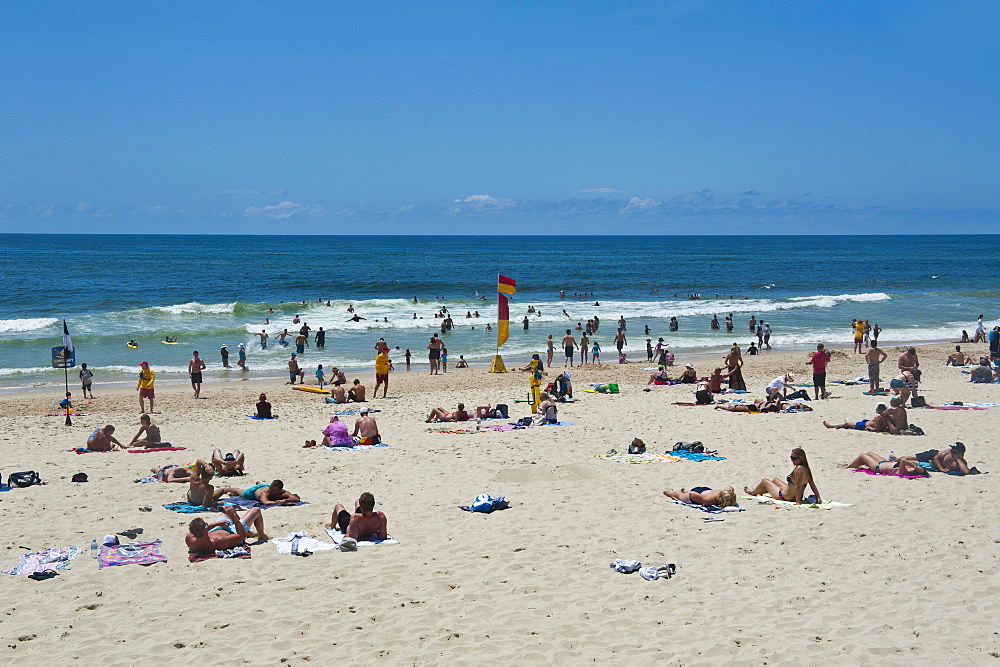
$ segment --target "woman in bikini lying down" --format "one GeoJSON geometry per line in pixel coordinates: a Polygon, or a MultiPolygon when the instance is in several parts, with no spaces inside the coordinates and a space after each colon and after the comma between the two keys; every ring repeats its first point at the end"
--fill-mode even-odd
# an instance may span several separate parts
{"type": "Polygon", "coordinates": [[[929,472],[918,464],[913,458],[890,460],[873,452],[866,452],[858,455],[847,467],[853,469],[866,469],[878,474],[902,476],[930,476],[929,472]]]}
{"type": "Polygon", "coordinates": [[[682,488],[678,491],[667,489],[662,493],[666,496],[684,503],[695,504],[703,506],[717,506],[721,508],[738,505],[733,486],[729,486],[722,490],[713,490],[708,487],[694,487],[689,490],[682,488]]]}
{"type": "Polygon", "coordinates": [[[776,478],[763,478],[753,490],[746,486],[743,491],[752,496],[769,495],[773,498],[801,504],[804,496],[804,492],[807,485],[811,488],[816,503],[821,503],[821,497],[810,470],[806,455],[803,449],[797,447],[791,451],[790,458],[794,466],[793,471],[783,480],[776,478]]]}
{"type": "Polygon", "coordinates": [[[759,398],[750,403],[729,403],[716,405],[715,409],[733,412],[757,413],[760,412],[777,412],[781,409],[778,403],[766,401],[763,399],[759,398]]]}

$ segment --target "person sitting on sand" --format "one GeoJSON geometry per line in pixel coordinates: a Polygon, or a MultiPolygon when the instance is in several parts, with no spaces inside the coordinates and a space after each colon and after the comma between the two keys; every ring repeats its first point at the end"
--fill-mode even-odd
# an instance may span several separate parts
{"type": "Polygon", "coordinates": [[[543,424],[554,424],[558,423],[558,410],[556,405],[548,393],[543,392],[540,396],[540,402],[536,411],[539,419],[538,423],[543,424]]]}
{"type": "Polygon", "coordinates": [[[729,486],[722,490],[713,490],[708,487],[694,487],[688,491],[682,488],[678,491],[671,489],[663,490],[663,495],[684,503],[706,506],[717,506],[721,508],[738,505],[733,486],[729,486]]]}
{"type": "Polygon", "coordinates": [[[929,472],[912,459],[900,459],[892,460],[872,452],[860,453],[851,463],[847,464],[847,468],[854,469],[866,469],[877,474],[903,476],[930,476],[929,472]]]}
{"type": "Polygon", "coordinates": [[[284,489],[282,480],[278,479],[269,484],[258,484],[243,490],[232,488],[222,490],[234,497],[240,497],[246,500],[255,500],[263,505],[296,505],[302,501],[299,496],[284,489]]]}
{"type": "Polygon", "coordinates": [[[917,454],[900,457],[900,460],[912,460],[919,463],[929,463],[937,472],[954,472],[964,475],[969,474],[970,469],[965,459],[966,446],[959,441],[945,450],[929,450],[917,454]]]}
{"type": "Polygon", "coordinates": [[[468,362],[464,359],[464,355],[460,355],[458,360],[454,368],[469,368],[468,362]]]}
{"type": "Polygon", "coordinates": [[[353,386],[347,393],[347,398],[349,402],[366,402],[366,388],[358,378],[353,381],[353,386]]]}
{"type": "Polygon", "coordinates": [[[812,475],[804,449],[796,448],[791,451],[790,457],[794,466],[793,471],[783,480],[776,478],[763,478],[754,489],[744,487],[745,493],[752,496],[769,495],[775,499],[793,502],[800,505],[804,498],[804,492],[807,485],[811,488],[817,504],[822,502],[821,497],[812,475]]]}
{"type": "Polygon", "coordinates": [[[211,459],[215,474],[222,476],[242,476],[245,474],[244,469],[245,456],[239,449],[235,449],[230,453],[222,454],[221,449],[217,448],[213,452],[211,459]]]}
{"type": "Polygon", "coordinates": [[[679,378],[679,382],[683,384],[693,384],[697,382],[698,378],[695,368],[692,363],[687,363],[684,370],[679,378]]]}
{"type": "Polygon", "coordinates": [[[327,528],[337,528],[347,537],[357,540],[361,540],[367,538],[375,540],[384,540],[388,538],[387,527],[387,519],[384,513],[380,511],[374,511],[375,501],[373,494],[366,492],[361,494],[356,504],[356,509],[354,515],[347,511],[343,504],[337,503],[334,508],[332,515],[331,523],[326,525],[327,528]]]}
{"type": "Polygon", "coordinates": [[[256,411],[255,416],[261,419],[270,419],[275,417],[272,414],[272,407],[270,402],[268,402],[266,394],[263,393],[259,395],[259,399],[256,405],[256,411]]]}
{"type": "Polygon", "coordinates": [[[369,416],[370,411],[368,407],[363,407],[360,412],[360,416],[355,422],[353,431],[351,436],[355,443],[359,445],[372,445],[381,444],[381,439],[376,420],[369,416]]]}
{"type": "Polygon", "coordinates": [[[171,447],[170,443],[162,441],[159,427],[151,422],[151,417],[147,414],[140,415],[140,429],[130,442],[130,446],[134,446],[146,448],[152,448],[171,447]],[[144,433],[146,438],[139,439],[144,433]]]}
{"type": "Polygon", "coordinates": [[[979,365],[974,367],[970,373],[970,381],[976,383],[993,383],[996,373],[987,358],[983,357],[979,361],[979,365]]]}
{"type": "Polygon", "coordinates": [[[665,385],[668,383],[669,379],[664,367],[665,366],[660,365],[657,372],[650,375],[647,385],[665,385]]]}
{"type": "Polygon", "coordinates": [[[190,485],[186,495],[187,502],[192,505],[206,507],[216,506],[220,497],[232,489],[226,488],[217,488],[211,483],[216,472],[213,466],[202,459],[198,459],[194,464],[191,476],[187,480],[190,485]]]}
{"type": "Polygon", "coordinates": [[[465,408],[464,403],[458,403],[456,411],[450,413],[446,410],[442,408],[433,408],[424,422],[429,423],[436,421],[447,422],[468,421],[469,415],[465,408]]]}
{"type": "Polygon", "coordinates": [[[330,392],[331,396],[329,402],[337,404],[343,404],[347,402],[347,398],[345,390],[342,386],[342,384],[338,379],[332,383],[332,388],[330,392]]]}
{"type": "Polygon", "coordinates": [[[946,366],[952,366],[957,367],[964,366],[970,363],[974,363],[971,358],[961,351],[961,345],[955,345],[955,351],[948,356],[946,360],[946,366]]]}
{"type": "Polygon", "coordinates": [[[709,390],[713,393],[717,394],[722,392],[721,382],[729,378],[730,374],[724,374],[722,368],[715,368],[709,377],[708,382],[709,390]]]}
{"type": "Polygon", "coordinates": [[[769,400],[784,399],[786,395],[785,390],[796,391],[789,383],[793,382],[795,377],[790,373],[785,373],[784,375],[777,377],[770,382],[766,389],[766,393],[769,400]]]}
{"type": "Polygon", "coordinates": [[[114,445],[122,450],[126,447],[112,436],[116,429],[113,425],[108,424],[104,427],[95,429],[88,438],[86,444],[86,448],[91,451],[112,451],[114,445]]]}
{"type": "Polygon", "coordinates": [[[890,399],[890,407],[884,412],[884,416],[891,420],[900,435],[924,435],[923,431],[919,427],[911,426],[908,421],[907,412],[898,396],[890,399]]]}
{"type": "MultiPolygon", "coordinates": [[[[236,513],[233,507],[224,507],[222,511],[229,522],[232,532],[228,530],[214,530],[218,528],[223,528],[227,521],[219,521],[209,524],[201,517],[193,519],[189,524],[189,532],[185,538],[186,544],[191,554],[213,554],[218,550],[227,550],[243,544],[250,535],[245,524],[236,513]]],[[[249,518],[257,529],[259,520],[258,539],[262,541],[269,539],[263,532],[263,521],[259,509],[254,508],[244,516],[244,520],[249,518]],[[250,515],[255,509],[257,513],[254,517],[250,515]]]]}
{"type": "MultiPolygon", "coordinates": [[[[340,421],[338,415],[333,415],[330,420],[329,424],[323,430],[324,437],[321,443],[322,446],[345,447],[350,447],[354,445],[354,441],[348,433],[346,424],[340,421]]],[[[315,447],[317,445],[315,440],[307,441],[303,447],[315,447]]]]}
{"type": "Polygon", "coordinates": [[[871,419],[865,419],[855,422],[845,422],[837,424],[832,424],[825,421],[823,423],[826,428],[835,429],[849,429],[861,431],[889,433],[897,435],[899,431],[894,422],[886,414],[888,407],[885,403],[879,402],[876,406],[876,415],[871,419]]]}

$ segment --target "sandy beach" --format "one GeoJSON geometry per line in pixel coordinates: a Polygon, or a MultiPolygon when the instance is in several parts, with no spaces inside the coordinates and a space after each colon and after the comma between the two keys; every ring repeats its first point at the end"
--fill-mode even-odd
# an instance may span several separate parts
{"type": "MultiPolygon", "coordinates": [[[[24,550],[76,546],[84,550],[60,576],[42,582],[8,574],[0,619],[0,662],[206,662],[551,662],[790,663],[985,662],[1000,655],[997,597],[1000,509],[990,503],[1000,469],[996,448],[999,408],[957,410],[911,409],[909,415],[928,435],[913,437],[824,429],[821,422],[867,419],[879,398],[862,394],[866,386],[831,385],[832,399],[808,403],[815,411],[797,414],[740,414],[672,404],[691,400],[690,386],[646,387],[646,363],[574,368],[575,402],[560,406],[560,419],[574,424],[508,432],[438,433],[457,426],[423,423],[429,407],[508,403],[512,418],[526,415],[527,375],[466,369],[429,377],[424,370],[392,372],[389,397],[372,401],[386,448],[339,452],[301,448],[306,439],[318,439],[333,409],[318,395],[294,391],[277,381],[213,384],[209,373],[201,401],[180,384],[158,387],[155,419],[165,438],[186,451],[75,454],[93,428],[113,423],[126,444],[139,427],[135,390],[95,386],[96,398],[88,404],[71,383],[79,412],[70,428],[52,416],[60,392],[7,395],[0,406],[0,473],[36,469],[49,484],[0,493],[3,526],[0,565],[11,568],[24,550]],[[365,546],[356,552],[322,551],[304,559],[277,552],[274,544],[253,545],[251,559],[188,563],[184,538],[191,515],[172,513],[161,505],[183,500],[186,484],[135,483],[155,466],[207,458],[215,447],[246,453],[248,474],[237,486],[280,479],[309,504],[267,509],[263,515],[271,537],[302,530],[323,541],[334,503],[352,504],[361,492],[372,491],[398,545],[365,546]],[[852,505],[828,510],[741,502],[745,510],[708,523],[706,513],[666,502],[664,488],[742,486],[789,473],[791,448],[804,447],[823,499],[852,505]],[[965,442],[969,464],[988,474],[910,480],[856,473],[842,466],[863,450],[902,455],[955,443],[965,442]],[[143,540],[160,540],[168,562],[98,569],[88,550],[92,538],[141,526],[143,540]],[[612,448],[623,451],[635,436],[660,453],[682,440],[700,440],[725,461],[678,461],[631,465],[597,458],[612,448]],[[649,581],[608,568],[615,558],[638,559],[645,565],[677,564],[677,574],[668,580],[649,581]],[[511,509],[486,515],[460,511],[481,492],[510,499],[511,509]],[[280,420],[248,420],[259,391],[266,391],[280,420]],[[590,382],[618,382],[619,395],[586,394],[590,382]],[[88,484],[69,481],[78,472],[88,473],[88,484]]],[[[1000,401],[1000,384],[978,385],[943,363],[952,345],[921,346],[922,392],[929,404],[1000,401]]],[[[760,397],[767,382],[788,369],[808,383],[807,353],[777,351],[745,359],[749,397],[760,397]]],[[[866,373],[862,356],[835,349],[829,381],[853,379],[866,373]]],[[[886,348],[883,385],[902,349],[886,348]]],[[[700,376],[716,364],[704,358],[695,361],[700,376]]],[[[508,368],[525,365],[524,358],[506,358],[508,368]]],[[[985,352],[986,345],[965,345],[969,353],[985,352]]]]}

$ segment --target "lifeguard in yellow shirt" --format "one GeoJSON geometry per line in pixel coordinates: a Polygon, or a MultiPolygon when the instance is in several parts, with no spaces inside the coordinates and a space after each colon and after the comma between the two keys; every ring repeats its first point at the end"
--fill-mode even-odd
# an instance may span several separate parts
{"type": "Polygon", "coordinates": [[[141,369],[138,377],[137,390],[139,393],[140,411],[146,413],[144,399],[149,398],[149,412],[152,412],[154,408],[154,392],[155,372],[149,368],[148,361],[143,361],[140,365],[141,369]]]}

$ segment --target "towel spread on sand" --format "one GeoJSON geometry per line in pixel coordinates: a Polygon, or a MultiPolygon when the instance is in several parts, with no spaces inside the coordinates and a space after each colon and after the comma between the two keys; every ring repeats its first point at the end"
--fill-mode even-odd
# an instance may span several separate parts
{"type": "Polygon", "coordinates": [[[168,510],[180,513],[197,513],[212,512],[216,510],[210,508],[206,508],[200,505],[194,505],[185,501],[165,504],[162,506],[168,510]]]}
{"type": "Polygon", "coordinates": [[[726,460],[725,457],[703,453],[696,452],[685,450],[677,450],[667,453],[671,456],[693,461],[717,461],[726,460]]]}
{"type": "MultiPolygon", "coordinates": [[[[359,547],[363,546],[382,545],[387,545],[398,544],[400,543],[389,534],[385,540],[381,540],[373,539],[373,536],[366,536],[356,542],[359,547]]],[[[346,536],[335,528],[328,528],[327,533],[333,540],[336,545],[339,545],[346,536]]]]}
{"type": "Polygon", "coordinates": [[[877,473],[865,468],[859,468],[854,470],[856,472],[862,473],[873,476],[894,477],[905,479],[927,479],[930,477],[926,475],[901,475],[881,473],[877,473]]]}
{"type": "Polygon", "coordinates": [[[924,406],[927,408],[946,409],[960,408],[979,408],[1000,407],[1000,403],[974,402],[963,402],[962,405],[956,405],[930,406],[924,406]]]}
{"type": "MultiPolygon", "coordinates": [[[[361,409],[350,409],[346,410],[337,411],[331,414],[331,416],[344,416],[357,415],[361,414],[361,409]]],[[[369,409],[369,413],[374,413],[381,412],[381,410],[369,409]]]]}
{"type": "Polygon", "coordinates": [[[98,558],[99,568],[114,566],[134,564],[147,565],[159,562],[166,562],[168,557],[158,552],[161,541],[157,540],[153,542],[131,542],[123,544],[102,546],[98,558]]]}
{"type": "Polygon", "coordinates": [[[304,505],[309,503],[301,501],[292,505],[287,505],[273,504],[265,505],[256,500],[251,500],[240,497],[222,498],[222,504],[243,509],[259,508],[263,510],[276,507],[284,507],[304,505]]]}
{"type": "Polygon", "coordinates": [[[107,453],[113,450],[91,450],[85,447],[79,447],[69,450],[78,454],[95,453],[107,453]]]}
{"type": "Polygon", "coordinates": [[[251,419],[258,420],[266,420],[279,419],[279,417],[278,416],[274,416],[266,418],[264,418],[254,415],[248,415],[247,417],[251,419]]]}
{"type": "Polygon", "coordinates": [[[734,506],[728,506],[724,508],[715,505],[709,506],[704,506],[692,503],[685,503],[679,500],[672,499],[668,499],[668,502],[695,509],[705,512],[715,514],[729,512],[737,512],[746,511],[738,505],[734,506]]]}
{"type": "Polygon", "coordinates": [[[843,507],[851,507],[855,504],[846,504],[833,501],[826,501],[822,503],[803,503],[799,505],[791,501],[779,500],[764,496],[754,496],[742,495],[741,498],[748,500],[753,500],[758,502],[758,504],[770,505],[793,508],[793,507],[810,508],[815,508],[827,510],[843,507]]]}
{"type": "Polygon", "coordinates": [[[471,429],[442,429],[434,431],[435,433],[444,434],[480,434],[486,432],[481,430],[471,429]]]}
{"type": "Polygon", "coordinates": [[[642,454],[613,453],[598,454],[596,458],[613,461],[621,463],[634,464],[673,462],[679,461],[682,459],[666,454],[659,454],[649,452],[642,454]]]}
{"type": "Polygon", "coordinates": [[[211,554],[197,554],[189,553],[188,558],[189,562],[195,563],[213,559],[237,558],[246,559],[251,558],[251,551],[249,546],[244,546],[224,551],[217,551],[211,554]]]}
{"type": "MultiPolygon", "coordinates": [[[[69,414],[72,417],[89,416],[91,413],[81,412],[73,412],[69,414]]],[[[43,415],[46,417],[65,417],[67,413],[50,413],[43,415]]]]}
{"type": "Polygon", "coordinates": [[[329,451],[353,451],[389,447],[390,445],[386,443],[379,443],[381,444],[369,445],[337,446],[333,446],[324,445],[319,448],[329,451]]]}
{"type": "Polygon", "coordinates": [[[70,562],[82,551],[77,547],[68,547],[66,548],[50,548],[37,552],[30,552],[22,554],[18,563],[2,572],[13,575],[30,575],[47,569],[62,570],[71,568],[70,562]]]}
{"type": "Polygon", "coordinates": [[[294,551],[299,553],[308,552],[313,552],[337,549],[337,543],[333,543],[321,542],[313,538],[308,537],[306,531],[291,532],[285,538],[275,538],[270,541],[277,546],[277,552],[281,554],[290,554],[294,551]]]}
{"type": "Polygon", "coordinates": [[[148,453],[153,452],[174,451],[185,450],[185,447],[170,446],[168,447],[148,448],[140,449],[130,449],[128,453],[148,453]]]}

